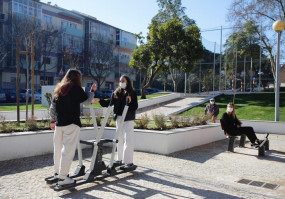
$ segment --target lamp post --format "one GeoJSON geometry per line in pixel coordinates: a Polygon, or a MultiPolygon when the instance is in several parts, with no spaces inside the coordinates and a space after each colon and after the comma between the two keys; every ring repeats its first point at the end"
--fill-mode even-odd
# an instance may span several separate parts
{"type": "Polygon", "coordinates": [[[276,65],[275,69],[276,73],[275,78],[275,121],[279,121],[279,108],[280,90],[280,69],[279,62],[280,44],[280,38],[282,30],[284,30],[285,28],[285,24],[283,21],[279,20],[278,20],[273,23],[272,27],[275,32],[277,32],[277,42],[276,59],[276,65]]]}

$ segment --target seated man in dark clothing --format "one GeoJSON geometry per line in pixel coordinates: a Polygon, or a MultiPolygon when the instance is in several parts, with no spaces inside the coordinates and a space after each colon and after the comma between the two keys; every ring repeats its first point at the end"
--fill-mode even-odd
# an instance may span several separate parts
{"type": "Polygon", "coordinates": [[[215,123],[216,121],[217,116],[219,113],[219,109],[218,105],[215,104],[215,99],[213,98],[210,99],[210,104],[209,104],[205,107],[204,114],[206,115],[210,115],[211,117],[212,122],[215,123]]]}
{"type": "Polygon", "coordinates": [[[251,146],[260,146],[258,145],[262,143],[262,140],[259,140],[256,135],[253,128],[251,127],[241,127],[241,123],[242,124],[238,119],[235,114],[235,107],[233,103],[229,103],[227,106],[227,110],[223,115],[221,119],[221,120],[225,133],[230,135],[232,136],[236,136],[240,135],[245,134],[251,142],[251,146]]]}

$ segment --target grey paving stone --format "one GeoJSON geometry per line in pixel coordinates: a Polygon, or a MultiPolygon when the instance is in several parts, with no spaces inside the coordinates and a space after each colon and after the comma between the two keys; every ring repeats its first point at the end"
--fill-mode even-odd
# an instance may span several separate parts
{"type": "MultiPolygon", "coordinates": [[[[235,199],[240,198],[285,198],[285,135],[270,135],[270,151],[266,152],[266,156],[262,157],[257,156],[258,151],[249,147],[249,142],[246,143],[246,148],[235,148],[235,153],[227,152],[227,140],[220,141],[197,147],[174,153],[167,156],[141,152],[135,152],[134,161],[139,167],[135,172],[123,174],[103,180],[82,185],[72,190],[66,190],[59,192],[53,191],[52,187],[45,183],[44,178],[53,174],[53,160],[52,154],[27,158],[4,161],[0,162],[0,198],[156,198],[231,198],[235,199]],[[280,185],[277,189],[273,190],[239,183],[237,182],[242,179],[246,179],[280,185]]],[[[84,164],[88,167],[91,154],[90,148],[83,151],[85,159],[84,164]]],[[[108,163],[110,156],[110,148],[106,148],[103,158],[108,163]]],[[[76,156],[70,171],[74,170],[78,163],[76,156]]],[[[265,135],[257,135],[261,138],[265,135]]]]}

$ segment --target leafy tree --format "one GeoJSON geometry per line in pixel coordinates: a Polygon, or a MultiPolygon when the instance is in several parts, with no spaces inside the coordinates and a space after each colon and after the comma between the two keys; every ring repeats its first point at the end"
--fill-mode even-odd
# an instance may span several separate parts
{"type": "Polygon", "coordinates": [[[140,34],[137,38],[138,38],[140,45],[135,48],[133,52],[129,63],[131,67],[145,71],[144,78],[142,85],[142,98],[145,98],[145,94],[144,90],[151,85],[156,75],[170,69],[176,69],[184,72],[188,72],[192,70],[195,62],[202,58],[203,52],[202,44],[200,40],[200,33],[198,28],[193,21],[189,20],[184,14],[183,8],[181,6],[181,0],[167,0],[169,1],[159,0],[160,12],[153,18],[149,28],[148,26],[149,32],[147,36],[147,41],[143,43],[143,39],[140,34]]]}
{"type": "MultiPolygon", "coordinates": [[[[255,61],[255,60],[259,60],[260,52],[260,40],[259,36],[255,33],[257,28],[258,28],[254,23],[253,21],[248,21],[243,25],[243,29],[238,30],[237,32],[233,32],[228,38],[225,44],[225,54],[228,56],[224,56],[224,60],[228,63],[227,74],[228,79],[231,76],[235,73],[235,69],[236,55],[237,54],[238,58],[237,56],[238,61],[243,60],[245,56],[246,58],[247,56],[248,60],[251,58],[254,60],[253,65],[253,74],[257,74],[259,69],[259,61],[255,61]]],[[[262,50],[262,65],[265,66],[267,61],[266,62],[267,58],[263,53],[263,47],[262,50]]],[[[240,67],[236,70],[239,75],[243,70],[244,67],[240,67]]],[[[247,67],[248,71],[244,71],[248,74],[248,80],[250,77],[250,71],[249,67],[247,67]]],[[[271,74],[268,70],[267,72],[269,76],[271,74]]]]}
{"type": "Polygon", "coordinates": [[[285,5],[284,0],[233,0],[232,2],[231,9],[229,9],[228,17],[230,21],[232,21],[236,27],[241,27],[245,24],[250,21],[256,26],[256,28],[253,29],[254,33],[260,37],[264,47],[267,52],[270,59],[271,66],[271,70],[275,79],[275,62],[273,52],[274,45],[276,40],[272,30],[272,24],[277,20],[285,20],[285,5]],[[262,28],[257,28],[257,27],[262,24],[262,28]]]}

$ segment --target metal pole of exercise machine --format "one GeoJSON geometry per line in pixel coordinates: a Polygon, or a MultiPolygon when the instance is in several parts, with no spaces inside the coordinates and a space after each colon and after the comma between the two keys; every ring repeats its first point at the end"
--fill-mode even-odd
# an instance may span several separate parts
{"type": "Polygon", "coordinates": [[[114,160],[115,152],[116,148],[117,140],[120,134],[122,133],[124,121],[129,107],[128,108],[127,102],[126,104],[121,117],[119,123],[118,129],[115,135],[113,142],[112,153],[111,152],[110,165],[109,163],[110,168],[112,168],[114,160]]]}
{"type": "MultiPolygon", "coordinates": [[[[103,121],[101,125],[101,127],[98,133],[97,134],[95,143],[94,141],[94,146],[93,153],[89,168],[88,173],[87,171],[84,177],[84,180],[88,180],[89,177],[94,168],[95,163],[97,155],[98,149],[98,141],[99,143],[101,139],[103,134],[104,130],[105,127],[110,114],[112,110],[112,108],[110,105],[107,110],[106,114],[103,121]]],[[[96,123],[96,122],[92,122],[95,123],[96,123]]],[[[95,118],[94,116],[93,118],[95,118]]],[[[94,119],[92,120],[94,121],[94,119]]]]}

